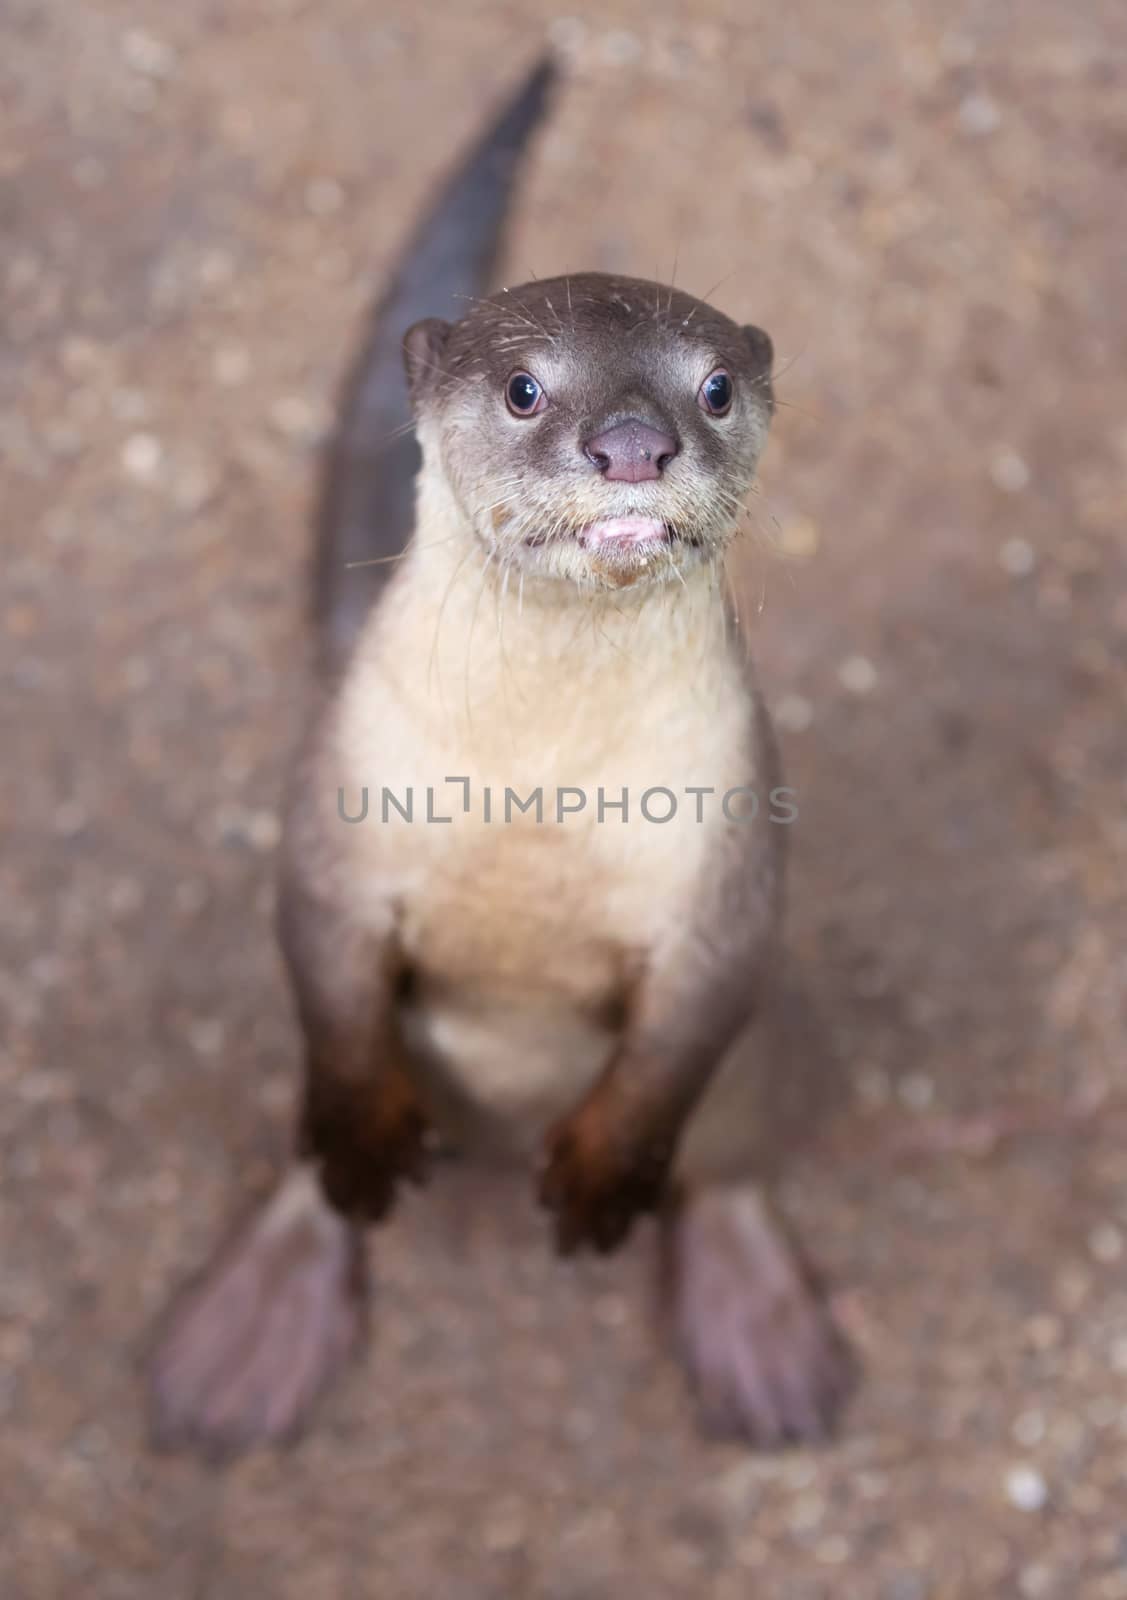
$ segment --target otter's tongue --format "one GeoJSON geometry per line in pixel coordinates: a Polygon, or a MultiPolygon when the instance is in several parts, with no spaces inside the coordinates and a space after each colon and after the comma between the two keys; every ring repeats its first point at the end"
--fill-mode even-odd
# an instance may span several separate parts
{"type": "Polygon", "coordinates": [[[627,516],[614,518],[601,519],[589,525],[582,533],[580,541],[586,548],[594,550],[610,545],[621,547],[641,544],[653,541],[667,541],[668,535],[664,523],[657,519],[639,516],[627,516]]]}

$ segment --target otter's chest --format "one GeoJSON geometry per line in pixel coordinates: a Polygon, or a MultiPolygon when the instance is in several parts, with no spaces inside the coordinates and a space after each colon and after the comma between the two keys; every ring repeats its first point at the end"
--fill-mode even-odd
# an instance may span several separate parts
{"type": "Polygon", "coordinates": [[[403,952],[413,967],[443,988],[524,988],[597,1009],[620,987],[665,918],[681,915],[706,865],[727,788],[750,781],[747,719],[687,715],[668,732],[639,717],[614,740],[600,739],[597,728],[572,725],[569,738],[531,718],[498,748],[484,749],[481,738],[459,738],[385,699],[367,752],[361,738],[349,740],[349,793],[368,790],[368,817],[352,831],[355,875],[374,895],[394,897],[403,952]]]}
{"type": "Polygon", "coordinates": [[[440,840],[428,838],[400,901],[400,935],[406,957],[427,984],[449,993],[462,990],[528,996],[598,1012],[612,1005],[647,944],[654,894],[680,900],[690,864],[684,854],[673,871],[659,840],[631,842],[626,828],[613,843],[600,835],[613,824],[566,814],[562,822],[546,809],[541,822],[529,816],[484,822],[480,817],[461,820],[440,840]]]}
{"type": "Polygon", "coordinates": [[[525,990],[585,1008],[602,1006],[671,918],[685,915],[725,820],[720,797],[731,788],[754,783],[755,728],[745,660],[708,621],[672,634],[660,605],[583,632],[572,613],[510,615],[503,628],[458,626],[460,614],[451,600],[441,630],[411,618],[414,588],[405,575],[398,604],[381,607],[340,702],[335,749],[336,765],[351,794],[368,789],[368,821],[350,832],[352,871],[360,896],[393,903],[405,956],[437,989],[525,990]],[[418,661],[418,635],[434,639],[433,655],[418,661]]]}

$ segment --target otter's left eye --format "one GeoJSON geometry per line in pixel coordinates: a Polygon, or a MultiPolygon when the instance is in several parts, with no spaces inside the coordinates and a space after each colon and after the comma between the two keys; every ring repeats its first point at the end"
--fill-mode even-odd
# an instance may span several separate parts
{"type": "Polygon", "coordinates": [[[542,387],[532,375],[523,371],[518,371],[509,378],[505,391],[508,408],[513,415],[524,418],[530,417],[543,410],[547,403],[542,387]]]}
{"type": "Polygon", "coordinates": [[[733,383],[730,375],[723,369],[717,369],[704,381],[698,393],[698,402],[705,411],[714,416],[723,416],[730,410],[733,398],[733,383]]]}

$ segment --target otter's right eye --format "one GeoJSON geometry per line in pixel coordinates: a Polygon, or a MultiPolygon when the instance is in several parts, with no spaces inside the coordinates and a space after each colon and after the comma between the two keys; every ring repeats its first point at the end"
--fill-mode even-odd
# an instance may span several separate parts
{"type": "Polygon", "coordinates": [[[536,379],[526,372],[518,371],[509,378],[505,391],[508,408],[513,415],[524,418],[530,417],[543,410],[548,402],[541,386],[536,379]]]}

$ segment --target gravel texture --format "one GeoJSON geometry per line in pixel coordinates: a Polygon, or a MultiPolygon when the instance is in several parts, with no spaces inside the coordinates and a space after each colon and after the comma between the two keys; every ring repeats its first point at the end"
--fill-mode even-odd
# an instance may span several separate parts
{"type": "Polygon", "coordinates": [[[1127,1594],[1127,283],[1123,271],[1127,26],[1118,1],[939,4],[577,2],[567,15],[501,0],[426,9],[405,1],[9,0],[0,50],[3,538],[0,1160],[0,1591],[7,1600],[260,1600],[680,1597],[882,1600],[1122,1600],[1127,1594]],[[747,606],[799,798],[791,931],[843,1094],[819,1141],[796,1154],[785,1198],[867,1362],[867,1382],[833,1448],[765,1458],[703,1441],[653,1325],[648,1234],[616,1261],[559,1265],[526,1191],[452,1178],[409,1202],[376,1243],[373,1343],[299,1450],[217,1471],[146,1451],[135,1365],[162,1305],[283,1157],[295,1084],[296,1034],[269,928],[278,800],[304,687],[303,566],[315,456],[360,316],[443,167],[550,32],[571,70],[527,173],[507,255],[510,280],[585,265],[669,277],[772,330],[779,353],[781,407],[758,502],[763,538],[746,563],[747,606]]]}

